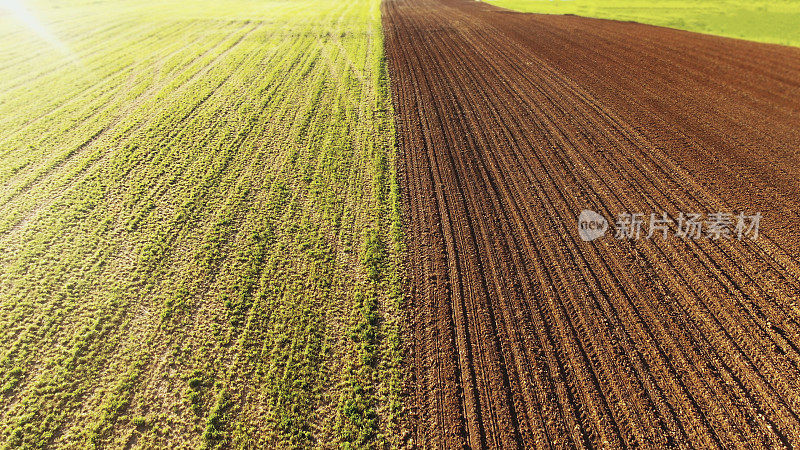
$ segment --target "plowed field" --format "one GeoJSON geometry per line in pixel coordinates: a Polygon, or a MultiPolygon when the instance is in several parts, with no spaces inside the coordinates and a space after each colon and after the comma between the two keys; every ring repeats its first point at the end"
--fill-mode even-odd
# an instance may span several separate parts
{"type": "Polygon", "coordinates": [[[409,255],[413,367],[412,401],[416,422],[413,443],[423,447],[637,446],[784,447],[800,445],[800,237],[796,228],[800,208],[800,49],[753,43],[637,24],[571,17],[513,13],[481,2],[448,0],[385,0],[383,6],[386,49],[396,114],[409,255]],[[609,235],[589,243],[579,239],[576,217],[585,208],[612,219],[621,213],[738,212],[763,213],[759,239],[616,239],[609,235]]]}

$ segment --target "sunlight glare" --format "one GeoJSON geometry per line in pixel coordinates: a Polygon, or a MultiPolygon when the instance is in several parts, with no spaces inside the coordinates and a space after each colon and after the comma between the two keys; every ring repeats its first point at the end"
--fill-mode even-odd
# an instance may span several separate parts
{"type": "Polygon", "coordinates": [[[37,17],[27,9],[21,0],[0,0],[0,12],[5,12],[10,13],[12,17],[23,24],[40,38],[65,55],[69,56],[74,60],[74,56],[68,47],[63,43],[46,27],[39,21],[37,17]]]}

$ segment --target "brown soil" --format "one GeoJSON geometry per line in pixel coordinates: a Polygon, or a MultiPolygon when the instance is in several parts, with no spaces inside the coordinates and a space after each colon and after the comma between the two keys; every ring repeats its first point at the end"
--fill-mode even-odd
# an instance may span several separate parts
{"type": "Polygon", "coordinates": [[[386,0],[383,5],[386,47],[397,121],[409,251],[414,431],[412,444],[424,447],[664,447],[787,447],[800,445],[800,235],[800,49],[753,43],[637,24],[573,17],[513,13],[481,2],[452,0],[386,0]],[[759,240],[614,239],[611,235],[588,243],[579,239],[576,216],[585,208],[613,219],[619,213],[732,212],[763,213],[759,240]]]}

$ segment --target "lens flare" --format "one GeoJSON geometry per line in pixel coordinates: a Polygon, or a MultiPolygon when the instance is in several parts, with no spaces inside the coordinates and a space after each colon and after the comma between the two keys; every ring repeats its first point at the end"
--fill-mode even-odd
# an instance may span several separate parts
{"type": "Polygon", "coordinates": [[[16,20],[23,24],[40,38],[66,56],[75,59],[74,55],[66,45],[62,42],[19,0],[0,0],[0,12],[4,12],[9,14],[16,20]]]}

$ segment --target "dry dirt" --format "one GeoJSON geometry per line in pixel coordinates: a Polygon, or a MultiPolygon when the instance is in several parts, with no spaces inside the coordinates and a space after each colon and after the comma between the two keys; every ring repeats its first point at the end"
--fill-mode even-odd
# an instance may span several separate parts
{"type": "Polygon", "coordinates": [[[411,444],[423,447],[736,447],[785,447],[800,445],[800,232],[800,49],[747,42],[643,25],[575,17],[513,13],[482,2],[451,0],[385,0],[383,6],[387,56],[397,119],[409,250],[412,392],[415,427],[411,444]],[[743,212],[763,214],[758,240],[661,238],[617,241],[612,235],[586,243],[578,236],[576,220],[582,209],[594,210],[613,220],[618,213],[743,212]]]}

